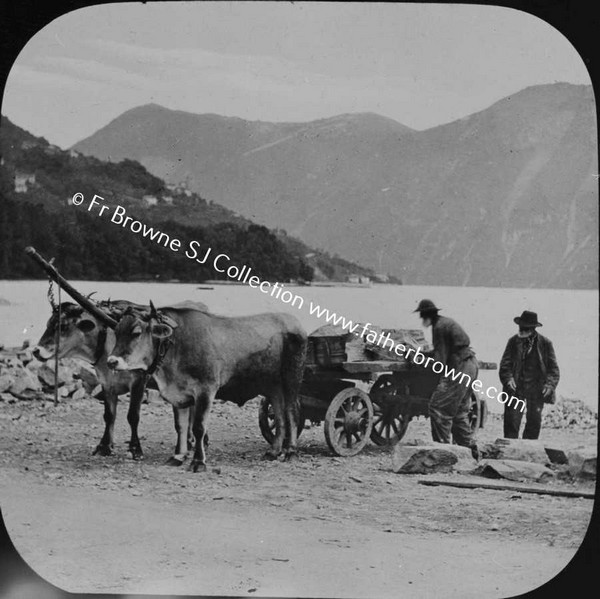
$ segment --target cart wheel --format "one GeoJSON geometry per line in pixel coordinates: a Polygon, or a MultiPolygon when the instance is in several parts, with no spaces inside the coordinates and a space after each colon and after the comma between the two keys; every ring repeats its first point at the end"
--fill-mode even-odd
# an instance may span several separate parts
{"type": "Polygon", "coordinates": [[[391,446],[396,444],[406,433],[410,420],[400,413],[401,396],[392,376],[384,374],[378,377],[371,387],[370,394],[374,408],[374,419],[373,428],[370,436],[372,441],[379,446],[391,446]]]}
{"type": "Polygon", "coordinates": [[[469,422],[471,429],[472,433],[476,434],[478,430],[482,423],[483,402],[473,391],[471,394],[471,403],[468,416],[469,422]]]}
{"type": "Polygon", "coordinates": [[[333,452],[340,456],[350,456],[358,454],[368,443],[373,424],[373,405],[367,393],[355,387],[351,387],[343,390],[335,395],[326,413],[324,431],[327,444],[333,452]]]}
{"type": "MultiPolygon", "coordinates": [[[[264,438],[269,444],[273,443],[275,436],[276,422],[275,424],[274,411],[271,403],[268,398],[263,398],[260,403],[259,412],[259,427],[264,438]]],[[[297,436],[299,437],[304,427],[304,419],[301,413],[300,415],[297,428],[297,436]]]]}

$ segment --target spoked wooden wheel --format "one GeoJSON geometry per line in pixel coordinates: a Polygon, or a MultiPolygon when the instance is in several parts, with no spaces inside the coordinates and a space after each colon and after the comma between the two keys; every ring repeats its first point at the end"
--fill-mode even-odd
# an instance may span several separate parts
{"type": "Polygon", "coordinates": [[[392,376],[384,374],[378,377],[371,387],[370,394],[374,409],[374,419],[371,440],[379,446],[388,446],[395,445],[406,433],[410,420],[401,413],[401,406],[402,396],[392,376]]]}
{"type": "Polygon", "coordinates": [[[333,399],[326,413],[324,427],[326,441],[331,450],[339,456],[352,456],[358,454],[368,443],[373,424],[373,405],[367,393],[355,387],[350,387],[339,392],[333,399]]]}
{"type": "MultiPolygon", "coordinates": [[[[275,438],[276,425],[273,407],[270,400],[267,398],[263,398],[260,403],[259,412],[259,427],[263,436],[268,443],[272,444],[275,438]]],[[[304,427],[304,418],[300,412],[297,428],[297,436],[299,437],[304,427]]]]}

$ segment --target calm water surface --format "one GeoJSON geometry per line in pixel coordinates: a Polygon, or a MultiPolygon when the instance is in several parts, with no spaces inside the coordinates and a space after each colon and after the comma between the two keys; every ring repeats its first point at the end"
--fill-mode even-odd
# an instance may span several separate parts
{"type": "MultiPolygon", "coordinates": [[[[96,299],[126,299],[146,304],[150,298],[158,306],[189,299],[203,301],[214,312],[226,315],[239,315],[270,311],[290,311],[296,315],[309,332],[326,322],[310,315],[308,307],[311,300],[347,318],[393,328],[419,328],[421,322],[412,311],[421,298],[430,298],[443,309],[442,313],[458,320],[470,336],[472,344],[481,360],[499,362],[508,337],[517,331],[512,318],[526,309],[535,310],[544,326],[539,331],[553,341],[561,371],[558,395],[582,398],[588,405],[598,408],[598,291],[590,291],[381,285],[368,288],[349,288],[289,287],[290,291],[305,299],[302,308],[292,308],[273,298],[247,286],[216,285],[213,290],[200,290],[196,284],[128,283],[73,281],[73,285],[84,294],[96,291],[96,299]]],[[[10,305],[0,305],[0,341],[7,346],[17,346],[27,339],[35,343],[43,332],[50,310],[46,295],[48,284],[43,281],[0,281],[0,304],[8,301],[10,305]]],[[[484,384],[493,385],[497,383],[497,371],[480,373],[484,384]]],[[[63,301],[70,299],[63,292],[63,301]]],[[[496,411],[501,406],[489,406],[496,411]]]]}

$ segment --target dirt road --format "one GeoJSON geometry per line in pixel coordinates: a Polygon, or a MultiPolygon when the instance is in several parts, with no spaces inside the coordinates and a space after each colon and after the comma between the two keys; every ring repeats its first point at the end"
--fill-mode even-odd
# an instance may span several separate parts
{"type": "MultiPolygon", "coordinates": [[[[210,425],[209,472],[201,475],[163,465],[175,441],[169,407],[161,403],[143,405],[141,429],[145,460],[136,463],[126,456],[127,428],[123,405],[118,419],[116,455],[106,458],[90,455],[102,432],[101,405],[88,399],[57,406],[40,402],[0,403],[0,501],[8,530],[21,555],[43,578],[68,591],[338,597],[435,597],[443,589],[445,597],[506,597],[535,588],[553,577],[569,562],[585,534],[592,508],[591,500],[521,494],[510,492],[419,486],[415,477],[392,474],[390,452],[372,445],[360,456],[344,459],[330,456],[320,426],[304,431],[300,439],[301,457],[296,463],[266,462],[260,459],[266,447],[258,430],[256,401],[243,408],[217,403],[210,425]]],[[[573,432],[543,431],[559,444],[573,446],[594,441],[595,430],[573,432]]],[[[428,435],[428,421],[411,422],[406,438],[428,435]]],[[[500,421],[493,420],[482,438],[494,440],[500,433],[500,421]]]]}

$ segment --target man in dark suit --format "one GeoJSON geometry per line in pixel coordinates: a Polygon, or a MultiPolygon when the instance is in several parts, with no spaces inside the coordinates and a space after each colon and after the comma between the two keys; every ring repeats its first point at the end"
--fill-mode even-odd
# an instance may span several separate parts
{"type": "Polygon", "coordinates": [[[469,336],[455,320],[438,314],[439,310],[431,300],[422,299],[414,312],[419,312],[424,327],[432,326],[433,353],[431,354],[434,360],[456,373],[462,373],[459,377],[442,375],[429,401],[429,414],[433,441],[449,444],[451,433],[454,443],[471,448],[476,451],[476,445],[468,418],[470,405],[470,381],[478,379],[478,364],[470,344],[469,336]],[[469,382],[465,383],[465,377],[469,382]]]}
{"type": "MultiPolygon", "coordinates": [[[[537,332],[536,328],[542,326],[535,312],[524,310],[520,317],[515,317],[514,321],[519,327],[519,332],[509,339],[500,363],[499,376],[503,386],[503,390],[507,395],[517,397],[525,402],[527,412],[526,423],[523,433],[523,439],[539,439],[544,403],[556,403],[555,389],[559,380],[560,374],[552,342],[537,332]]],[[[504,413],[504,438],[518,438],[523,412],[510,404],[505,404],[504,413]]]]}

